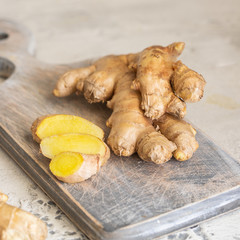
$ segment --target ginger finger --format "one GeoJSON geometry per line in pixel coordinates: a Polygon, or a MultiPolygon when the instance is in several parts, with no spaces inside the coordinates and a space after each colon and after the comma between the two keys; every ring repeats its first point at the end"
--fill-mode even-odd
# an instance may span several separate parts
{"type": "Polygon", "coordinates": [[[90,75],[84,79],[83,78],[77,83],[77,87],[78,93],[83,92],[84,96],[89,103],[104,102],[108,100],[112,97],[116,83],[122,77],[123,77],[126,71],[126,65],[129,61],[133,61],[137,58],[137,54],[129,54],[127,55],[111,55],[103,57],[98,60],[94,63],[96,70],[90,75]]]}
{"type": "Polygon", "coordinates": [[[103,162],[100,162],[100,155],[96,154],[82,154],[75,152],[63,152],[61,153],[56,155],[51,161],[49,166],[52,173],[60,180],[64,182],[71,183],[75,183],[83,181],[89,178],[98,172],[100,167],[103,162]]]}
{"type": "Polygon", "coordinates": [[[46,239],[47,235],[47,229],[46,224],[39,219],[33,215],[16,207],[10,205],[5,202],[6,198],[5,194],[0,193],[1,196],[5,195],[4,200],[5,201],[0,201],[0,239],[3,240],[42,240],[46,239]]]}
{"type": "Polygon", "coordinates": [[[144,111],[146,116],[152,119],[157,119],[161,117],[165,112],[168,112],[179,117],[183,117],[186,112],[186,107],[185,103],[175,96],[172,90],[170,83],[170,78],[173,73],[173,64],[184,49],[184,43],[180,42],[176,42],[166,47],[158,46],[153,46],[145,49],[139,54],[139,58],[137,64],[137,75],[132,85],[132,88],[141,92],[142,98],[141,106],[144,111]]]}
{"type": "Polygon", "coordinates": [[[112,97],[115,85],[118,79],[122,77],[125,73],[125,66],[127,62],[127,59],[125,55],[116,56],[114,55],[110,55],[105,57],[101,58],[94,63],[95,68],[96,66],[96,71],[88,77],[78,82],[77,87],[78,91],[83,92],[84,95],[88,102],[92,103],[95,102],[104,102],[112,97]]]}
{"type": "Polygon", "coordinates": [[[195,138],[196,132],[196,130],[188,123],[175,117],[168,114],[164,114],[159,120],[154,121],[154,126],[158,128],[164,136],[168,138],[168,139],[176,144],[177,148],[173,153],[173,155],[177,160],[182,161],[188,160],[188,159],[192,157],[193,154],[197,149],[199,145],[195,138]]]}
{"type": "Polygon", "coordinates": [[[77,116],[71,115],[58,114],[54,115],[48,115],[37,118],[33,123],[31,129],[33,137],[33,139],[39,143],[40,143],[43,138],[48,137],[54,135],[69,133],[80,133],[93,135],[101,139],[103,139],[104,135],[104,133],[102,129],[91,122],[83,118],[77,116]]]}
{"type": "Polygon", "coordinates": [[[134,72],[128,72],[117,82],[113,98],[107,102],[107,106],[114,110],[107,122],[107,126],[112,128],[111,129],[107,142],[110,146],[116,155],[123,156],[129,156],[136,152],[144,161],[152,161],[158,164],[166,162],[172,157],[172,153],[176,148],[175,144],[171,142],[159,132],[156,132],[152,124],[151,120],[145,117],[140,107],[141,98],[140,93],[130,88],[132,81],[135,77],[134,72]]]}
{"type": "Polygon", "coordinates": [[[100,165],[102,165],[109,159],[110,155],[110,151],[107,145],[100,139],[92,135],[75,133],[67,133],[69,134],[52,135],[54,136],[47,137],[42,140],[40,144],[40,149],[43,155],[46,157],[51,159],[58,154],[64,152],[76,152],[84,154],[99,154],[100,156],[100,165]]]}
{"type": "Polygon", "coordinates": [[[92,65],[88,67],[71,70],[65,73],[58,81],[56,85],[54,91],[53,89],[53,94],[58,97],[63,97],[68,96],[75,92],[76,90],[76,86],[79,80],[84,79],[88,76],[95,70],[95,66],[92,65]]]}
{"type": "Polygon", "coordinates": [[[204,88],[206,83],[204,79],[201,75],[194,71],[190,69],[180,61],[177,61],[173,66],[174,70],[173,74],[171,78],[171,83],[175,94],[186,102],[195,102],[199,101],[202,97],[203,96],[204,88]]]}
{"type": "Polygon", "coordinates": [[[180,99],[173,94],[169,103],[168,104],[166,109],[166,113],[168,113],[178,118],[183,119],[186,114],[186,106],[185,102],[180,99]]]}
{"type": "Polygon", "coordinates": [[[106,101],[111,98],[113,94],[114,88],[118,79],[122,77],[125,73],[125,65],[129,62],[133,62],[136,58],[138,54],[130,54],[126,55],[111,55],[103,57],[93,63],[94,64],[87,68],[80,68],[66,73],[59,79],[57,84],[53,92],[56,97],[66,96],[75,91],[78,94],[83,93],[86,100],[90,103],[98,102],[102,102],[106,101]],[[67,87],[70,90],[66,90],[67,87]]]}

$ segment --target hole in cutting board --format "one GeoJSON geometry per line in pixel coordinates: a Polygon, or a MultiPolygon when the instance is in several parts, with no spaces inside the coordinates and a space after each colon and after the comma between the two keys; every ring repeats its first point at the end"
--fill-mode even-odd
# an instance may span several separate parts
{"type": "Polygon", "coordinates": [[[0,32],[0,41],[8,38],[10,36],[8,34],[4,32],[0,32]]]}
{"type": "Polygon", "coordinates": [[[10,61],[7,59],[0,57],[0,83],[1,83],[5,80],[7,79],[11,76],[15,69],[15,65],[10,61]]]}

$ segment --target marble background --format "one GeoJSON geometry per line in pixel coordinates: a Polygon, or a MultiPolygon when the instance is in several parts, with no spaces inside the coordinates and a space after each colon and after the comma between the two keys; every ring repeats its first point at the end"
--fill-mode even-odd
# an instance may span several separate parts
{"type": "MultiPolygon", "coordinates": [[[[238,74],[240,67],[240,0],[205,0],[201,1],[189,0],[180,1],[154,0],[123,0],[119,1],[95,0],[43,0],[39,1],[27,0],[0,0],[0,18],[9,18],[25,25],[33,32],[36,40],[36,57],[46,62],[57,63],[66,63],[88,58],[114,53],[125,53],[139,51],[148,46],[155,44],[166,45],[174,41],[184,41],[187,45],[181,57],[183,62],[203,75],[207,82],[205,95],[201,102],[188,106],[187,118],[236,159],[240,161],[240,78],[238,74]]],[[[0,149],[0,190],[9,195],[9,203],[15,205],[33,213],[47,223],[49,232],[48,240],[78,240],[86,239],[54,204],[22,171],[11,159],[7,154],[0,149]]],[[[236,210],[195,226],[158,239],[165,240],[240,240],[240,210],[236,210]]]]}

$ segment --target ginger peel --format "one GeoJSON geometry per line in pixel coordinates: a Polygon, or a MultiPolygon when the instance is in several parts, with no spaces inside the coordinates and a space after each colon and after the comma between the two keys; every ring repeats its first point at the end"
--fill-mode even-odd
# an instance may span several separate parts
{"type": "Polygon", "coordinates": [[[196,102],[200,100],[203,96],[204,89],[206,82],[202,76],[196,72],[190,69],[180,61],[177,61],[173,66],[174,71],[172,76],[171,79],[171,84],[174,92],[178,97],[182,99],[186,102],[196,102]]]}
{"type": "Polygon", "coordinates": [[[196,132],[196,131],[190,124],[183,120],[181,120],[175,117],[168,114],[165,114],[163,117],[158,120],[154,122],[155,127],[159,128],[159,129],[163,135],[167,137],[168,139],[176,144],[177,148],[173,153],[173,155],[176,160],[183,161],[190,159],[195,151],[197,150],[199,146],[198,143],[195,138],[196,132]]]}
{"type": "Polygon", "coordinates": [[[79,80],[82,79],[86,78],[89,75],[95,70],[95,67],[93,66],[89,66],[91,67],[81,68],[81,70],[77,69],[67,72],[62,76],[60,81],[58,81],[56,87],[53,92],[55,96],[62,97],[68,96],[76,91],[76,86],[79,80]]]}
{"type": "Polygon", "coordinates": [[[113,95],[113,91],[115,83],[117,79],[124,75],[124,71],[122,63],[123,62],[127,65],[127,59],[125,55],[119,56],[112,55],[101,58],[93,63],[92,65],[87,68],[80,68],[75,70],[71,70],[63,75],[58,81],[57,85],[53,91],[54,95],[60,97],[69,95],[74,91],[68,89],[75,89],[78,94],[82,92],[89,103],[98,102],[102,102],[107,100],[113,95]]]}
{"type": "Polygon", "coordinates": [[[166,47],[158,46],[154,46],[144,49],[140,54],[136,64],[136,78],[132,84],[132,88],[141,92],[142,99],[141,106],[144,111],[146,116],[152,119],[157,119],[161,117],[165,112],[169,112],[174,115],[181,118],[185,116],[186,110],[185,103],[175,96],[171,88],[170,82],[170,78],[173,73],[173,64],[184,49],[184,43],[178,42],[170,45],[166,47]]]}

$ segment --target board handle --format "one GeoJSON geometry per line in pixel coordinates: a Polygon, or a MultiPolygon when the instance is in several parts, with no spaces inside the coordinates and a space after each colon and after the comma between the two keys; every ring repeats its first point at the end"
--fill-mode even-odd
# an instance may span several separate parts
{"type": "Polygon", "coordinates": [[[33,36],[28,29],[14,21],[4,19],[0,19],[0,55],[2,52],[19,53],[31,55],[34,55],[35,49],[35,42],[33,36]]]}

